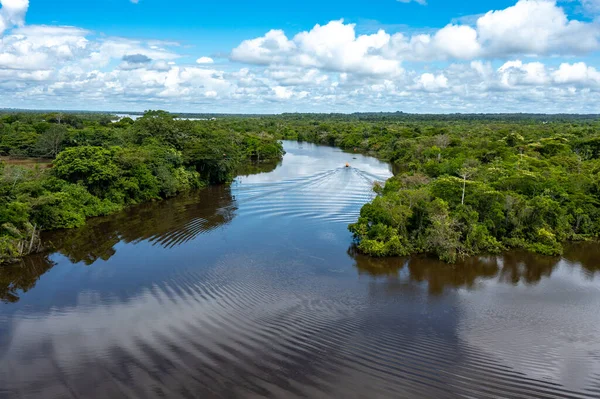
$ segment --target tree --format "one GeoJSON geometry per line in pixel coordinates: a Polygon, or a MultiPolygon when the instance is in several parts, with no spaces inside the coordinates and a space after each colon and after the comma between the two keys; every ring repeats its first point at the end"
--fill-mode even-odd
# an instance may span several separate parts
{"type": "Polygon", "coordinates": [[[35,144],[37,143],[39,136],[35,130],[31,125],[24,124],[16,121],[11,127],[6,127],[2,133],[0,130],[0,153],[8,155],[18,156],[21,157],[34,155],[35,144]]]}
{"type": "Polygon", "coordinates": [[[437,255],[440,259],[451,263],[455,262],[463,250],[463,245],[460,241],[461,235],[456,222],[449,214],[449,208],[447,203],[439,198],[430,203],[428,211],[430,216],[431,224],[426,233],[427,241],[427,249],[437,255]]]}
{"type": "Polygon", "coordinates": [[[466,182],[468,178],[470,178],[473,173],[473,171],[468,168],[464,168],[460,170],[459,176],[463,178],[463,185],[462,194],[461,205],[464,205],[465,196],[466,188],[466,182]]]}
{"type": "Polygon", "coordinates": [[[38,154],[44,157],[48,157],[55,158],[62,149],[66,137],[67,131],[66,126],[62,125],[53,125],[40,136],[37,142],[36,147],[38,154]]]}
{"type": "Polygon", "coordinates": [[[463,185],[461,205],[464,205],[465,196],[466,188],[466,181],[476,173],[479,162],[478,161],[471,159],[464,162],[463,168],[459,171],[459,176],[463,178],[463,185]]]}
{"type": "Polygon", "coordinates": [[[60,153],[56,159],[53,170],[54,175],[71,183],[76,183],[81,182],[89,189],[91,193],[102,198],[107,194],[107,189],[116,181],[119,176],[120,171],[114,160],[114,153],[116,149],[106,149],[101,147],[87,146],[77,147],[67,149],[60,153]]]}

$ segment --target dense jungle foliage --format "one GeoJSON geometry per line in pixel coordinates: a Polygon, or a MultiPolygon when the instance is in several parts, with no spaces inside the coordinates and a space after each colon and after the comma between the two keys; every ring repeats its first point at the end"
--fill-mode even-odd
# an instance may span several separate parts
{"type": "Polygon", "coordinates": [[[350,226],[360,251],[373,256],[387,256],[430,253],[448,262],[479,253],[494,253],[514,247],[548,255],[562,254],[562,242],[594,239],[600,236],[600,118],[595,115],[478,115],[420,115],[397,113],[331,114],[286,114],[274,116],[209,115],[188,114],[184,116],[205,118],[199,121],[179,120],[162,111],[152,111],[135,121],[125,118],[117,122],[108,115],[92,114],[64,114],[8,113],[0,116],[0,155],[13,157],[1,166],[0,203],[0,253],[10,257],[37,245],[34,230],[80,226],[87,217],[106,214],[127,205],[168,197],[204,184],[227,181],[234,175],[236,166],[245,159],[270,160],[281,157],[282,147],[275,139],[297,140],[336,146],[352,152],[368,153],[393,164],[396,176],[374,189],[380,194],[372,203],[364,205],[358,222],[350,226]],[[19,166],[16,157],[38,157],[19,166]],[[32,168],[40,157],[51,159],[52,167],[43,162],[32,168]]]}
{"type": "Polygon", "coordinates": [[[600,122],[592,116],[494,115],[419,116],[392,114],[360,114],[332,121],[316,122],[301,116],[293,123],[283,124],[282,137],[338,146],[347,150],[366,152],[391,162],[395,166],[396,176],[376,188],[380,195],[371,203],[364,206],[358,222],[350,226],[361,252],[375,256],[407,255],[414,253],[430,253],[449,263],[478,253],[493,253],[512,248],[520,248],[547,255],[560,255],[563,250],[562,242],[594,239],[600,235],[600,122]]]}
{"type": "Polygon", "coordinates": [[[78,115],[58,113],[45,114],[33,113],[11,113],[0,115],[0,264],[40,249],[39,231],[82,226],[89,217],[110,214],[126,206],[166,198],[205,185],[225,182],[233,178],[237,167],[244,161],[267,161],[281,158],[283,151],[281,144],[274,136],[257,129],[252,130],[215,121],[178,120],[174,116],[162,111],[150,111],[135,121],[127,117],[118,121],[109,115],[87,114],[78,115]]]}

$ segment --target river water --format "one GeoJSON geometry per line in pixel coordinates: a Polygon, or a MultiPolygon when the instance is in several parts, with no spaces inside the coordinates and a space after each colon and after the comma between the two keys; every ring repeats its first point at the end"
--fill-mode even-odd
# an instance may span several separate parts
{"type": "Polygon", "coordinates": [[[562,259],[513,252],[497,257],[479,257],[451,266],[423,257],[379,260],[363,257],[353,252],[347,224],[357,219],[361,206],[372,198],[372,182],[392,176],[388,165],[375,159],[322,146],[285,142],[286,155],[280,164],[257,167],[228,187],[215,187],[167,201],[140,206],[110,217],[93,219],[81,229],[48,234],[44,239],[53,243],[56,252],[29,257],[20,264],[0,270],[0,398],[234,397],[315,398],[536,397],[541,398],[600,397],[600,247],[591,243],[569,247],[562,259]]]}

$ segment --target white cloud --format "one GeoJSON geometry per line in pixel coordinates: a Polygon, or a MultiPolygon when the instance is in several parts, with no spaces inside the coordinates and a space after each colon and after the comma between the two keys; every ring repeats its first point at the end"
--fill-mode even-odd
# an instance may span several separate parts
{"type": "Polygon", "coordinates": [[[431,73],[424,73],[415,80],[417,89],[421,89],[427,91],[437,91],[448,88],[448,80],[443,74],[435,75],[431,73]]]}
{"type": "Polygon", "coordinates": [[[11,70],[34,70],[42,68],[51,68],[47,55],[43,53],[29,54],[22,55],[9,53],[0,53],[0,68],[11,70]]]}
{"type": "Polygon", "coordinates": [[[596,24],[569,20],[563,9],[557,6],[555,0],[521,0],[515,5],[503,10],[489,12],[477,20],[477,30],[480,42],[490,56],[497,56],[507,54],[529,54],[540,55],[563,54],[579,54],[588,52],[598,49],[600,30],[596,24]]]}
{"type": "Polygon", "coordinates": [[[214,63],[214,61],[213,59],[209,57],[204,56],[199,58],[196,61],[197,64],[210,64],[214,63]]]}
{"type": "Polygon", "coordinates": [[[387,59],[381,53],[390,41],[390,35],[381,30],[374,34],[368,35],[355,35],[355,24],[344,24],[342,20],[330,22],[323,26],[317,25],[309,31],[299,33],[290,41],[282,30],[270,30],[264,37],[244,41],[231,52],[231,60],[262,65],[291,65],[303,67],[315,67],[330,71],[349,72],[371,75],[390,74],[398,74],[402,72],[399,60],[387,59]]]}
{"type": "Polygon", "coordinates": [[[590,63],[593,58],[575,58],[576,54],[593,53],[598,47],[597,23],[571,21],[553,1],[523,0],[504,10],[490,12],[467,23],[453,23],[429,33],[408,35],[381,30],[360,34],[355,25],[338,20],[289,36],[280,30],[271,30],[262,36],[243,41],[230,54],[231,63],[215,63],[210,57],[190,58],[178,43],[110,37],[76,27],[24,25],[27,2],[0,1],[6,9],[1,13],[4,33],[0,35],[0,107],[54,107],[57,103],[66,108],[136,109],[161,108],[192,111],[198,109],[226,112],[236,109],[245,112],[399,110],[425,112],[499,112],[520,111],[597,112],[594,107],[600,100],[600,71],[590,63]]]}
{"type": "Polygon", "coordinates": [[[25,21],[25,17],[27,10],[29,6],[29,0],[0,0],[0,34],[2,34],[5,30],[14,26],[22,26],[25,21]]]}
{"type": "Polygon", "coordinates": [[[501,79],[502,84],[506,86],[513,86],[519,84],[543,85],[548,82],[548,76],[546,70],[545,65],[539,62],[524,63],[519,60],[507,62],[498,69],[501,79]]]}
{"type": "Polygon", "coordinates": [[[573,63],[575,64],[562,63],[558,69],[553,74],[554,81],[561,84],[574,84],[587,86],[600,84],[600,73],[595,68],[588,66],[583,62],[573,63]]]}
{"type": "Polygon", "coordinates": [[[50,78],[52,71],[50,70],[25,71],[4,69],[0,69],[0,81],[7,80],[15,80],[29,81],[40,82],[48,80],[50,78]]]}
{"type": "Polygon", "coordinates": [[[179,55],[165,48],[138,40],[134,40],[122,38],[109,38],[95,42],[90,48],[91,52],[80,62],[93,67],[105,67],[114,59],[120,59],[129,54],[141,54],[153,60],[171,61],[180,57],[179,55]]]}
{"type": "Polygon", "coordinates": [[[275,81],[282,86],[306,86],[321,85],[329,80],[329,76],[321,72],[315,68],[307,69],[299,67],[273,67],[265,70],[264,76],[275,81]]]}
{"type": "Polygon", "coordinates": [[[481,47],[477,40],[477,32],[472,28],[468,26],[449,25],[438,31],[433,38],[434,48],[438,51],[442,52],[450,58],[459,59],[471,59],[478,56],[481,51],[481,47]]]}
{"type": "Polygon", "coordinates": [[[9,52],[25,56],[32,55],[41,54],[62,59],[68,59],[78,55],[82,55],[81,51],[86,49],[88,45],[88,41],[85,36],[90,33],[82,29],[71,27],[62,27],[36,25],[32,26],[28,26],[13,30],[9,36],[5,36],[0,42],[0,49],[9,52]]]}
{"type": "Polygon", "coordinates": [[[243,41],[239,46],[232,50],[231,55],[231,59],[244,62],[258,64],[269,64],[280,59],[283,56],[289,53],[295,48],[295,44],[289,41],[282,30],[271,30],[262,37],[243,41]]]}
{"type": "Polygon", "coordinates": [[[50,69],[76,56],[83,56],[88,43],[85,37],[87,31],[81,29],[69,27],[28,26],[12,30],[10,35],[0,37],[0,68],[25,70],[50,69]]]}
{"type": "Polygon", "coordinates": [[[488,80],[490,76],[494,73],[493,69],[490,63],[489,62],[485,63],[479,60],[475,60],[477,61],[472,61],[470,64],[471,69],[477,72],[478,76],[484,80],[488,80]]]}
{"type": "Polygon", "coordinates": [[[286,87],[281,86],[277,86],[273,88],[275,95],[278,99],[289,99],[293,96],[293,91],[290,89],[286,87]]]}
{"type": "Polygon", "coordinates": [[[595,23],[591,23],[569,20],[563,9],[557,6],[555,0],[520,0],[516,5],[503,10],[491,11],[476,20],[475,26],[450,24],[434,33],[409,36],[399,33],[391,35],[382,30],[372,34],[356,35],[354,24],[344,24],[343,20],[332,21],[325,25],[317,25],[309,31],[300,32],[290,40],[282,30],[271,30],[261,37],[244,41],[231,52],[231,60],[262,65],[291,65],[321,68],[334,71],[362,73],[375,75],[397,73],[401,72],[401,61],[424,61],[453,59],[470,60],[480,57],[496,58],[511,55],[536,56],[555,55],[574,55],[592,52],[600,48],[600,27],[595,23]]]}

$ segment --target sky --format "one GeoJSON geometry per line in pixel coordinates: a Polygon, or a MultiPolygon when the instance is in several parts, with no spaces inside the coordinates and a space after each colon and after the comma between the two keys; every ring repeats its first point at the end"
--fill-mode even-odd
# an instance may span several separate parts
{"type": "Polygon", "coordinates": [[[128,112],[159,108],[175,112],[248,113],[397,111],[423,113],[533,112],[538,113],[600,113],[600,0],[456,0],[313,0],[278,2],[271,0],[237,1],[165,0],[0,0],[0,108],[60,109],[128,112]]]}

